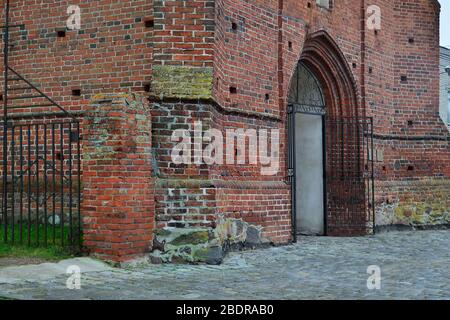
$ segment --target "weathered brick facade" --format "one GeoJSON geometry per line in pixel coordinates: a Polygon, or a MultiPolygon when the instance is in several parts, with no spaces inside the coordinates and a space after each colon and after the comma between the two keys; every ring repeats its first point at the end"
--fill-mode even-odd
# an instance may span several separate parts
{"type": "MultiPolygon", "coordinates": [[[[114,200],[102,208],[98,199],[95,223],[87,217],[87,246],[93,251],[118,262],[151,250],[152,228],[157,233],[152,248],[169,255],[155,254],[153,260],[218,261],[217,251],[229,246],[242,245],[285,244],[292,240],[291,191],[287,176],[287,105],[291,79],[299,60],[308,65],[322,85],[329,114],[333,116],[369,116],[374,118],[377,225],[431,226],[449,224],[450,138],[448,130],[439,116],[439,3],[434,0],[358,0],[332,1],[329,9],[318,6],[315,1],[281,0],[130,0],[125,0],[81,1],[81,31],[65,30],[69,1],[14,1],[11,8],[13,23],[25,26],[11,34],[11,65],[67,109],[83,118],[86,112],[95,112],[99,105],[89,103],[97,94],[138,93],[149,97],[152,156],[148,151],[140,164],[122,164],[128,172],[138,170],[145,181],[129,187],[130,191],[148,186],[140,195],[145,198],[141,209],[137,202],[117,204],[131,215],[142,215],[131,222],[125,217],[109,217],[116,206],[114,200]],[[280,167],[277,175],[262,176],[257,165],[174,165],[171,158],[173,131],[179,129],[193,130],[195,121],[202,121],[205,130],[211,128],[224,132],[230,128],[280,130],[280,167]],[[371,4],[381,7],[381,29],[376,31],[366,28],[367,9],[371,4]],[[150,172],[141,167],[150,164],[153,170],[151,182],[150,172]],[[81,89],[81,96],[72,96],[75,89],[81,89]],[[56,32],[61,29],[67,31],[63,37],[56,32]]],[[[91,187],[84,185],[85,216],[92,218],[91,187]]],[[[85,160],[83,172],[95,177],[97,165],[85,160]]],[[[96,123],[91,121],[83,137],[83,144],[89,142],[96,123]]],[[[33,110],[35,118],[49,110],[33,110]]],[[[128,140],[126,130],[119,137],[128,140]]],[[[29,109],[16,112],[29,114],[29,109]]],[[[120,117],[126,117],[126,108],[120,117]]]]}
{"type": "Polygon", "coordinates": [[[90,106],[91,110],[87,112],[84,118],[85,138],[83,142],[83,194],[84,244],[91,253],[105,259],[121,262],[132,259],[148,251],[154,227],[154,203],[153,180],[151,174],[151,119],[148,105],[144,98],[130,94],[95,95],[90,106]]]}

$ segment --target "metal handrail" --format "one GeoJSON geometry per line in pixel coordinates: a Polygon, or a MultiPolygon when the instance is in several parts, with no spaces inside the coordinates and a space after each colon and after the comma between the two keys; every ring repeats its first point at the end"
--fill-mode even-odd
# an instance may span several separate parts
{"type": "Polygon", "coordinates": [[[46,99],[56,107],[60,110],[67,116],[72,118],[76,121],[78,121],[78,119],[73,115],[68,112],[61,106],[51,98],[26,79],[13,69],[12,68],[8,66],[8,69],[12,72],[19,78],[31,87],[29,88],[32,89],[38,92],[42,97],[46,99]]]}

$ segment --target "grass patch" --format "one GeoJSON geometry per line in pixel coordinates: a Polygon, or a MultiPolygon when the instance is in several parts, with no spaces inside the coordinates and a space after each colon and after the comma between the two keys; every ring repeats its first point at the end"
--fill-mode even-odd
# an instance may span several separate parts
{"type": "Polygon", "coordinates": [[[75,251],[69,247],[71,246],[61,246],[61,239],[64,239],[65,244],[68,245],[69,228],[53,227],[47,228],[47,233],[44,225],[36,226],[22,225],[22,238],[20,226],[15,225],[13,233],[12,226],[8,226],[7,237],[8,241],[5,243],[5,235],[4,226],[1,226],[0,235],[0,258],[35,258],[50,261],[56,261],[73,257],[75,251]],[[47,245],[45,245],[46,241],[47,238],[47,245]]]}
{"type": "Polygon", "coordinates": [[[0,296],[0,301],[12,301],[16,299],[11,298],[3,297],[0,296]]]}
{"type": "Polygon", "coordinates": [[[57,261],[69,258],[73,256],[67,248],[59,247],[54,245],[45,247],[30,247],[23,245],[11,245],[2,243],[0,246],[0,258],[34,258],[41,259],[47,261],[57,261]]]}

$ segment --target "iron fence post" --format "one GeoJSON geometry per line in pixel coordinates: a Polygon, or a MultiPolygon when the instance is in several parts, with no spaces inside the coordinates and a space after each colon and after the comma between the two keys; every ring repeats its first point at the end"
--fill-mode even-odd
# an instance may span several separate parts
{"type": "Polygon", "coordinates": [[[4,230],[4,242],[7,243],[8,239],[7,217],[8,211],[7,207],[8,203],[7,196],[8,196],[7,191],[7,151],[7,135],[8,125],[7,121],[8,95],[8,66],[9,44],[9,0],[5,0],[5,22],[3,35],[4,39],[4,94],[3,98],[4,102],[3,119],[3,181],[3,196],[2,207],[4,230]]]}

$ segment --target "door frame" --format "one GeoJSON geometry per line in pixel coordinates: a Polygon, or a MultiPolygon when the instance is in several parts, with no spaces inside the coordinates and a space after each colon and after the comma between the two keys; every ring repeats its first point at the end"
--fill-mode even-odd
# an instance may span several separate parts
{"type": "Polygon", "coordinates": [[[288,160],[288,176],[291,187],[292,235],[294,243],[297,243],[298,239],[297,216],[298,218],[297,207],[297,177],[296,173],[297,171],[296,158],[297,144],[295,143],[296,131],[296,114],[303,114],[318,115],[322,117],[322,142],[323,174],[323,208],[324,230],[323,236],[328,236],[328,223],[327,218],[328,214],[327,195],[327,150],[326,127],[326,116],[325,107],[319,108],[316,106],[310,106],[301,104],[291,103],[288,106],[288,153],[289,151],[288,160]]]}

